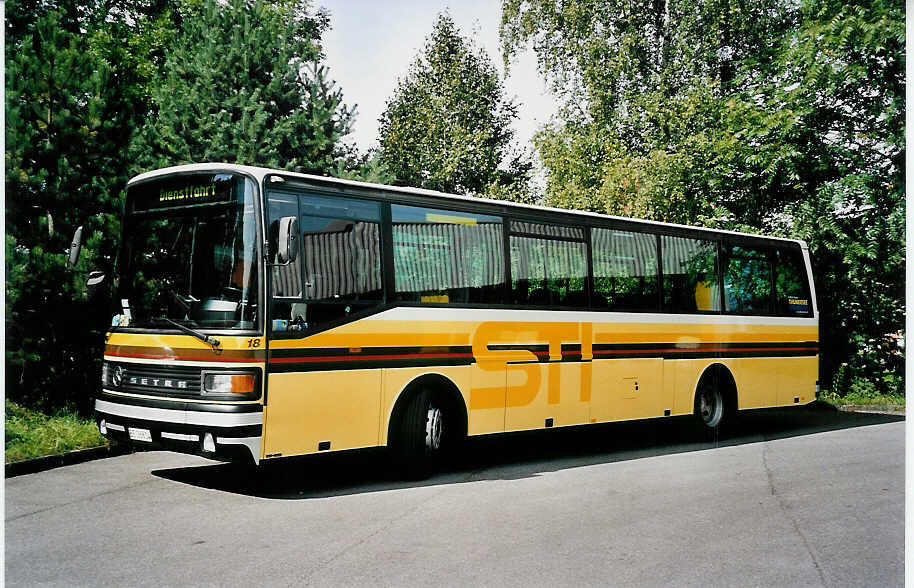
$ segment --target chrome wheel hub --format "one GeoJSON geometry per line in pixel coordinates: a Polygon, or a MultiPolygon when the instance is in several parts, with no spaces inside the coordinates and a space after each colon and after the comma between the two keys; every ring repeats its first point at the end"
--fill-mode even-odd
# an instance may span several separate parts
{"type": "Polygon", "coordinates": [[[441,443],[443,423],[443,416],[440,410],[431,406],[428,410],[426,424],[426,436],[425,440],[426,450],[430,452],[439,450],[441,443]]]}
{"type": "Polygon", "coordinates": [[[721,395],[716,389],[705,389],[701,392],[699,409],[701,418],[706,425],[710,427],[714,427],[718,425],[722,419],[723,413],[723,404],[721,395]]]}

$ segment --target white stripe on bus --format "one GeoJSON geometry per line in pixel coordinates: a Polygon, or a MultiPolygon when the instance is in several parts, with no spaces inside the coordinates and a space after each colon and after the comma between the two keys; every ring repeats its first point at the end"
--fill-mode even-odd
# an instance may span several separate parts
{"type": "Polygon", "coordinates": [[[241,413],[219,413],[144,407],[120,404],[97,399],[95,403],[96,411],[109,415],[142,420],[180,424],[223,427],[259,425],[263,423],[263,412],[241,413]]]}
{"type": "Polygon", "coordinates": [[[367,317],[362,320],[395,321],[454,321],[477,322],[495,321],[510,322],[585,322],[605,324],[620,323],[696,324],[744,325],[813,327],[818,325],[818,319],[809,317],[781,317],[759,316],[670,314],[662,313],[633,313],[514,309],[480,309],[429,307],[398,307],[367,317]]]}

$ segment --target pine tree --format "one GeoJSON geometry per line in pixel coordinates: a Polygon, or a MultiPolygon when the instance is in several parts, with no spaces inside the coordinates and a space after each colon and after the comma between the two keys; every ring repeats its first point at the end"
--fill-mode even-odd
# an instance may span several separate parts
{"type": "Polygon", "coordinates": [[[154,112],[138,135],[134,147],[140,167],[146,168],[205,161],[224,161],[328,174],[340,156],[339,139],[349,131],[353,111],[343,103],[342,93],[327,76],[326,68],[320,65],[320,34],[329,26],[325,13],[309,14],[307,2],[296,1],[277,4],[236,0],[225,3],[209,0],[199,5],[184,5],[183,28],[167,54],[162,74],[157,77],[150,94],[154,112]]]}
{"type": "MultiPolygon", "coordinates": [[[[137,81],[112,66],[93,42],[93,34],[110,33],[110,20],[101,13],[95,22],[71,2],[51,6],[10,3],[7,22],[6,119],[6,265],[7,279],[6,397],[47,408],[66,406],[84,408],[100,364],[102,337],[98,327],[105,310],[86,300],[83,274],[70,271],[64,265],[75,226],[84,225],[88,241],[83,257],[82,270],[112,257],[116,241],[119,195],[126,180],[126,149],[137,109],[126,86],[137,81]]],[[[128,45],[125,37],[111,44],[128,45]]]]}
{"type": "Polygon", "coordinates": [[[527,186],[531,166],[524,157],[511,151],[513,132],[510,125],[517,114],[517,106],[504,96],[504,89],[495,67],[487,55],[461,36],[453,20],[447,15],[440,15],[437,20],[422,52],[412,64],[406,77],[400,81],[380,120],[380,160],[397,179],[397,183],[449,192],[468,193],[523,200],[528,197],[527,186]]]}

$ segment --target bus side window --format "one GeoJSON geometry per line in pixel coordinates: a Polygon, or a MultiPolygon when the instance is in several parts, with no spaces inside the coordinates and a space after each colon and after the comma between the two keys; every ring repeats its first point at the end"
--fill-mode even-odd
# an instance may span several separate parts
{"type": "Polygon", "coordinates": [[[806,267],[800,250],[791,248],[779,248],[776,252],[774,267],[774,277],[776,312],[781,315],[788,316],[809,316],[812,308],[807,281],[806,267]]]}
{"type": "Polygon", "coordinates": [[[519,220],[511,220],[510,225],[511,303],[541,307],[561,307],[583,309],[588,308],[587,254],[584,229],[579,227],[519,220]]]}
{"type": "Polygon", "coordinates": [[[302,317],[308,329],[320,328],[333,321],[345,319],[351,315],[381,305],[383,297],[380,233],[380,204],[373,201],[344,197],[303,194],[300,198],[300,224],[302,232],[303,300],[289,309],[291,320],[301,322],[302,317]]]}
{"type": "Polygon", "coordinates": [[[607,308],[613,310],[643,310],[656,311],[658,306],[657,263],[656,239],[654,235],[612,229],[593,228],[592,235],[594,287],[594,309],[607,308]]]}
{"type": "Polygon", "coordinates": [[[664,235],[661,239],[662,255],[663,295],[663,304],[665,312],[684,313],[699,311],[712,312],[720,312],[720,292],[717,274],[717,243],[710,240],[676,237],[664,235]]]}
{"type": "Polygon", "coordinates": [[[728,313],[765,315],[771,313],[772,277],[768,251],[761,249],[732,246],[726,257],[726,269],[724,273],[724,289],[726,309],[728,313]]]}
{"type": "Polygon", "coordinates": [[[394,264],[395,296],[401,301],[437,304],[470,303],[501,303],[504,280],[503,223],[501,217],[437,209],[397,205],[391,205],[394,264]]]}
{"type": "Polygon", "coordinates": [[[512,301],[516,304],[544,307],[549,306],[560,306],[580,308],[587,308],[587,280],[586,245],[580,242],[512,235],[510,239],[512,287],[512,301]]]}
{"type": "MultiPolygon", "coordinates": [[[[269,216],[268,241],[270,248],[268,254],[270,262],[275,263],[276,250],[279,228],[279,219],[289,216],[299,216],[298,195],[293,193],[272,191],[268,195],[268,212],[269,216]]],[[[297,260],[288,264],[272,266],[270,278],[273,297],[301,299],[302,293],[301,266],[301,254],[297,260]]]]}
{"type": "Polygon", "coordinates": [[[331,322],[379,305],[383,298],[381,273],[380,220],[380,203],[365,200],[300,193],[274,191],[269,194],[269,228],[270,258],[274,263],[279,219],[285,216],[299,216],[300,252],[295,262],[273,266],[272,277],[271,323],[274,334],[301,337],[304,331],[323,327],[331,322]]]}

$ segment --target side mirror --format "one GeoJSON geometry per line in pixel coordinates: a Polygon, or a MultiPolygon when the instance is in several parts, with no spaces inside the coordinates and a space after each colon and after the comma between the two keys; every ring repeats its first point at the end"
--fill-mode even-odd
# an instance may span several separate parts
{"type": "Polygon", "coordinates": [[[299,232],[298,225],[298,219],[294,216],[288,216],[279,219],[279,226],[277,248],[277,264],[284,264],[290,263],[296,260],[298,251],[298,236],[299,232]]]}
{"type": "Polygon", "coordinates": [[[88,276],[87,283],[87,287],[93,287],[98,285],[102,283],[106,277],[104,273],[100,271],[91,271],[88,276]]]}
{"type": "Polygon", "coordinates": [[[75,232],[71,243],[67,265],[71,268],[75,266],[79,258],[81,250],[83,235],[83,226],[79,226],[75,232]]]}

